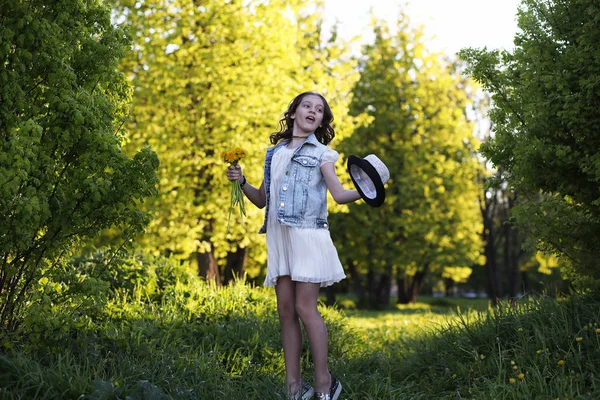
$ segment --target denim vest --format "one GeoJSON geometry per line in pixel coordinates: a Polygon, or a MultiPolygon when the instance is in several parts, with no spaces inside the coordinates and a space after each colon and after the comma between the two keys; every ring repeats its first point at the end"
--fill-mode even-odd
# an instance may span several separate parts
{"type": "Polygon", "coordinates": [[[289,163],[285,169],[276,205],[270,205],[271,160],[276,151],[288,144],[290,140],[285,140],[273,147],[267,149],[264,168],[264,184],[266,196],[266,209],[264,223],[258,233],[264,234],[267,230],[267,222],[271,206],[275,207],[274,210],[277,214],[277,218],[280,223],[290,227],[328,229],[327,216],[327,207],[326,184],[320,168],[322,155],[327,151],[328,147],[318,142],[313,133],[295,150],[289,163]]]}

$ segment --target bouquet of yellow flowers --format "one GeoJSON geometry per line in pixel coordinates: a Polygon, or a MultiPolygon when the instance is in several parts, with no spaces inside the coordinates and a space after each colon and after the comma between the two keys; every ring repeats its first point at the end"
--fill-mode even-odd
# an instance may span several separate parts
{"type": "MultiPolygon", "coordinates": [[[[232,183],[231,195],[227,227],[227,234],[230,230],[230,221],[232,212],[235,207],[239,206],[241,220],[243,221],[243,217],[246,215],[244,203],[244,196],[239,180],[235,180],[230,182],[232,183]]],[[[237,147],[232,150],[223,152],[222,157],[223,161],[230,164],[235,166],[239,161],[246,156],[244,149],[237,147]]]]}

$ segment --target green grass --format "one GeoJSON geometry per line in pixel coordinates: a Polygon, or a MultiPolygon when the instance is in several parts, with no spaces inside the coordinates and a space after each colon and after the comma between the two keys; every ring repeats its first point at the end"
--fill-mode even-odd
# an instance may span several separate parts
{"type": "MultiPolygon", "coordinates": [[[[109,298],[102,312],[74,314],[56,330],[40,332],[30,326],[17,337],[3,338],[0,356],[0,397],[4,399],[242,399],[283,399],[284,371],[274,293],[271,289],[252,288],[240,282],[227,288],[214,287],[191,278],[178,279],[150,294],[141,287],[109,298]]],[[[321,307],[330,335],[330,367],[345,387],[341,399],[583,399],[600,398],[600,301],[595,296],[571,298],[560,302],[546,298],[525,300],[513,308],[504,304],[488,313],[488,302],[479,300],[424,298],[416,305],[394,306],[382,311],[366,311],[321,307]]],[[[305,377],[312,381],[312,365],[305,341],[302,362],[305,377]]],[[[42,316],[46,322],[58,317],[50,313],[42,316]]]]}

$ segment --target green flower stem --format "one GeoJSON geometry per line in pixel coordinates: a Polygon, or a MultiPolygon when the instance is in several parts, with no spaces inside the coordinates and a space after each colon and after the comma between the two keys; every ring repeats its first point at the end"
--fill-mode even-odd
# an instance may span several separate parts
{"type": "Polygon", "coordinates": [[[240,213],[240,217],[243,224],[243,219],[246,214],[244,202],[244,197],[242,189],[239,181],[235,179],[232,183],[231,197],[229,211],[228,215],[227,232],[228,234],[230,231],[230,225],[231,215],[235,207],[239,206],[240,213]]]}

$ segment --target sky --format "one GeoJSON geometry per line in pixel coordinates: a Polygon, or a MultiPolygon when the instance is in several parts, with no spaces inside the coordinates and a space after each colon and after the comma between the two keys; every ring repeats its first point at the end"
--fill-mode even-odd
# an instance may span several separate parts
{"type": "Polygon", "coordinates": [[[433,50],[454,54],[465,47],[496,49],[501,48],[511,50],[514,36],[517,30],[516,15],[520,0],[363,0],[356,1],[344,0],[325,0],[325,29],[327,29],[337,20],[339,24],[339,33],[345,40],[360,34],[367,41],[372,37],[369,25],[371,7],[376,17],[385,19],[393,23],[397,16],[401,6],[403,4],[413,25],[424,25],[428,46],[433,50]]]}

